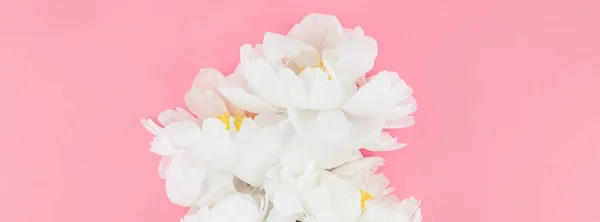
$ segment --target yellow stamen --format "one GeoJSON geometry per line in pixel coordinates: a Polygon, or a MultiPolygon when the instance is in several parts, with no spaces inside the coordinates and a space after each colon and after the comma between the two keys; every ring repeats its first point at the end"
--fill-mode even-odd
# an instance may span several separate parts
{"type": "Polygon", "coordinates": [[[363,212],[366,210],[366,206],[365,205],[366,201],[370,200],[375,198],[376,197],[372,195],[365,191],[361,189],[360,191],[361,197],[361,208],[363,212]]]}
{"type": "Polygon", "coordinates": [[[244,112],[237,112],[236,115],[232,116],[231,116],[229,112],[225,112],[224,114],[216,116],[216,118],[220,120],[225,126],[226,130],[230,130],[231,124],[230,119],[233,119],[233,124],[237,132],[238,130],[239,132],[242,123],[246,116],[244,112]]]}

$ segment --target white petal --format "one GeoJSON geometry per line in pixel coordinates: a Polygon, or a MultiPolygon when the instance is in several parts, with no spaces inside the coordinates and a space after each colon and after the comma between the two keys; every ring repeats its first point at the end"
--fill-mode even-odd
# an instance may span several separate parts
{"type": "Polygon", "coordinates": [[[224,77],[218,70],[211,68],[204,68],[199,71],[199,73],[194,79],[192,86],[192,88],[194,88],[213,89],[217,87],[219,83],[224,77]]]}
{"type": "Polygon", "coordinates": [[[218,115],[220,115],[227,111],[225,103],[221,98],[218,93],[211,89],[193,88],[187,92],[185,96],[185,100],[186,104],[192,113],[193,113],[201,120],[218,115]]]}
{"type": "Polygon", "coordinates": [[[292,125],[298,134],[303,137],[312,138],[322,141],[331,142],[338,142],[348,138],[350,125],[349,124],[344,113],[340,110],[309,111],[290,108],[288,111],[289,118],[292,125]]]}
{"type": "Polygon", "coordinates": [[[396,82],[401,81],[396,73],[392,72],[380,72],[356,92],[352,98],[342,106],[343,110],[351,114],[359,116],[378,115],[392,109],[396,103],[397,95],[392,95],[392,87],[396,82]]]}
{"type": "Polygon", "coordinates": [[[312,216],[308,216],[301,222],[323,222],[319,220],[312,216]]]}
{"type": "Polygon", "coordinates": [[[166,136],[158,134],[150,143],[151,146],[150,151],[157,154],[161,156],[166,156],[175,154],[178,150],[173,146],[171,142],[166,136]]]}
{"type": "MultiPolygon", "coordinates": [[[[391,218],[394,212],[393,206],[380,201],[372,200],[374,201],[367,201],[365,205],[366,205],[366,210],[363,214],[360,220],[360,222],[392,222],[391,218]]],[[[403,222],[405,221],[399,220],[403,222]]]]}
{"type": "Polygon", "coordinates": [[[297,216],[298,215],[294,215],[282,216],[276,211],[272,210],[273,211],[270,211],[269,215],[266,220],[266,222],[296,222],[297,216]]]}
{"type": "Polygon", "coordinates": [[[155,135],[158,135],[162,130],[162,128],[155,123],[155,122],[150,119],[141,119],[141,122],[144,127],[150,132],[155,135]]]}
{"type": "Polygon", "coordinates": [[[259,57],[261,57],[261,53],[253,48],[252,45],[246,44],[245,44],[240,47],[240,61],[242,64],[249,60],[253,60],[259,57]]]}
{"type": "Polygon", "coordinates": [[[264,35],[263,44],[263,49],[266,61],[273,62],[281,63],[282,59],[286,57],[292,58],[302,53],[307,53],[308,58],[312,58],[312,61],[306,61],[302,64],[297,65],[304,66],[311,66],[317,64],[319,61],[319,54],[317,50],[309,44],[304,43],[299,40],[286,36],[269,32],[264,35]]]}
{"type": "Polygon", "coordinates": [[[308,89],[304,82],[302,81],[298,75],[289,69],[284,69],[279,73],[280,78],[285,86],[287,90],[289,101],[289,105],[293,107],[304,109],[308,109],[308,99],[307,97],[308,89]]]}
{"type": "Polygon", "coordinates": [[[246,89],[247,87],[247,80],[244,75],[242,65],[238,64],[235,71],[229,75],[219,82],[219,84],[217,88],[230,87],[241,87],[246,89]]]}
{"type": "Polygon", "coordinates": [[[255,94],[263,99],[267,102],[276,107],[282,108],[287,106],[287,93],[283,84],[275,72],[267,62],[267,61],[261,58],[259,58],[254,60],[247,65],[244,66],[245,74],[248,80],[250,87],[255,93],[255,94]]]}
{"type": "Polygon", "coordinates": [[[229,132],[226,129],[226,125],[220,120],[215,117],[212,118],[208,118],[203,121],[202,127],[203,137],[209,137],[207,138],[225,136],[221,134],[225,134],[228,138],[230,134],[226,134],[229,132]]]}
{"type": "MultiPolygon", "coordinates": [[[[239,131],[238,131],[235,136],[235,140],[242,141],[242,143],[246,143],[255,137],[260,132],[262,128],[257,123],[254,119],[246,118],[241,123],[239,131]]],[[[247,144],[241,144],[244,145],[249,145],[247,144]]]]}
{"type": "Polygon", "coordinates": [[[341,40],[343,35],[342,27],[339,21],[335,16],[320,14],[309,14],[287,34],[288,35],[307,44],[315,46],[320,49],[327,48],[335,48],[341,40]]]}
{"type": "Polygon", "coordinates": [[[414,213],[413,218],[411,222],[421,222],[422,220],[422,214],[421,209],[419,209],[414,213]]]}
{"type": "Polygon", "coordinates": [[[413,116],[406,116],[406,117],[396,120],[386,122],[386,124],[383,128],[390,129],[404,128],[414,125],[415,121],[413,116]]]}
{"type": "Polygon", "coordinates": [[[336,72],[340,73],[340,81],[345,84],[354,83],[361,76],[365,74],[372,69],[378,52],[377,43],[371,36],[364,36],[364,33],[360,27],[357,27],[350,36],[343,39],[336,49],[339,56],[339,58],[335,63],[335,68],[336,72]]]}
{"type": "Polygon", "coordinates": [[[207,170],[203,168],[195,168],[188,166],[183,157],[178,155],[171,160],[171,163],[165,172],[165,186],[167,195],[172,203],[184,206],[190,206],[199,195],[207,172],[207,170]]]}
{"type": "Polygon", "coordinates": [[[169,141],[175,148],[184,149],[188,149],[192,147],[198,143],[200,138],[201,133],[201,129],[195,122],[187,121],[176,122],[168,125],[163,129],[163,134],[167,136],[169,141]]]}
{"type": "Polygon", "coordinates": [[[286,113],[278,114],[268,113],[264,113],[266,114],[260,114],[254,117],[254,122],[261,126],[273,125],[284,121],[287,121],[287,115],[286,113]]]}
{"type": "Polygon", "coordinates": [[[338,179],[327,178],[321,181],[321,185],[327,188],[327,192],[330,196],[332,200],[331,210],[335,213],[336,218],[340,218],[340,221],[357,221],[357,220],[362,212],[361,209],[361,195],[359,190],[351,184],[346,181],[338,179]]]}
{"type": "Polygon", "coordinates": [[[303,172],[309,164],[313,163],[319,169],[329,169],[338,167],[353,156],[358,148],[354,149],[343,144],[329,143],[322,142],[320,138],[308,137],[289,137],[285,146],[286,147],[285,151],[281,154],[281,162],[283,171],[293,174],[297,174],[303,172]]]}
{"type": "Polygon", "coordinates": [[[278,126],[274,125],[263,128],[260,133],[250,140],[242,141],[243,144],[238,145],[238,149],[245,149],[239,151],[240,156],[234,174],[241,179],[250,184],[257,187],[261,187],[267,178],[266,177],[265,172],[279,163],[279,155],[283,148],[282,143],[283,136],[278,129],[278,126]]]}
{"type": "Polygon", "coordinates": [[[417,105],[415,100],[412,96],[408,96],[407,98],[403,100],[392,109],[385,114],[383,115],[385,116],[387,120],[399,120],[415,112],[417,108],[417,105]]]}
{"type": "Polygon", "coordinates": [[[226,130],[224,124],[219,120],[215,118],[210,118],[203,121],[202,136],[198,144],[187,156],[188,160],[192,166],[201,166],[206,167],[212,170],[232,170],[235,164],[236,158],[236,151],[232,140],[230,131],[226,130]]]}
{"type": "Polygon", "coordinates": [[[294,187],[287,185],[285,185],[278,190],[275,194],[273,198],[274,209],[281,215],[285,216],[292,215],[298,213],[304,212],[304,209],[297,195],[294,187]]]}
{"type": "Polygon", "coordinates": [[[166,172],[171,162],[172,156],[163,156],[160,161],[159,163],[158,170],[159,178],[164,179],[166,178],[166,172]]]}
{"type": "Polygon", "coordinates": [[[389,184],[389,181],[387,177],[382,173],[378,173],[380,174],[366,174],[366,175],[363,179],[363,183],[367,185],[367,186],[363,188],[365,191],[377,197],[387,195],[394,191],[394,190],[393,186],[388,188],[389,184]]]}
{"type": "Polygon", "coordinates": [[[367,144],[366,144],[364,148],[371,151],[390,151],[402,148],[406,146],[408,144],[402,143],[396,143],[396,138],[391,137],[389,133],[383,132],[380,136],[380,137],[371,142],[367,144]]]}
{"type": "Polygon", "coordinates": [[[258,211],[258,207],[256,202],[251,196],[244,194],[235,194],[225,198],[217,203],[211,210],[211,222],[236,222],[240,221],[249,222],[259,222],[262,220],[258,211]]]}
{"type": "Polygon", "coordinates": [[[399,105],[395,107],[386,114],[385,115],[387,120],[398,120],[404,118],[408,115],[413,114],[416,110],[416,104],[412,103],[413,104],[399,105]]]}
{"type": "Polygon", "coordinates": [[[413,197],[410,197],[403,200],[397,205],[395,210],[398,211],[400,211],[408,215],[412,215],[413,214],[418,210],[420,205],[420,201],[413,197]]]}
{"type": "Polygon", "coordinates": [[[370,172],[374,172],[378,167],[384,164],[385,159],[378,157],[365,157],[352,162],[347,163],[339,167],[331,172],[339,176],[346,176],[353,175],[360,172],[366,171],[370,172]]]}
{"type": "Polygon", "coordinates": [[[326,110],[336,108],[339,106],[342,101],[344,93],[341,87],[334,81],[329,80],[330,75],[319,68],[308,68],[303,71],[300,75],[301,80],[307,88],[307,101],[308,109],[317,110],[326,110]]]}
{"type": "Polygon", "coordinates": [[[198,198],[193,202],[193,206],[198,207],[207,206],[211,206],[223,198],[235,193],[235,187],[233,183],[233,175],[230,173],[210,170],[206,173],[206,177],[201,190],[197,196],[198,198]]]}
{"type": "Polygon", "coordinates": [[[210,209],[207,207],[203,207],[194,212],[190,212],[179,222],[206,222],[210,220],[210,209]]]}
{"type": "Polygon", "coordinates": [[[175,122],[182,121],[194,121],[195,119],[192,115],[183,109],[178,107],[174,110],[172,109],[166,110],[162,112],[158,115],[157,119],[161,125],[165,126],[175,122]]]}
{"type": "Polygon", "coordinates": [[[394,104],[399,105],[405,105],[412,104],[416,106],[416,101],[415,103],[414,98],[411,97],[413,90],[410,86],[407,85],[405,81],[401,79],[396,75],[391,75],[392,79],[391,81],[393,82],[392,89],[392,95],[396,95],[395,96],[392,100],[394,104]]]}
{"type": "Polygon", "coordinates": [[[363,154],[359,151],[361,150],[357,150],[353,151],[349,154],[347,158],[344,162],[349,162],[356,161],[356,160],[364,158],[363,154]]]}
{"type": "Polygon", "coordinates": [[[354,141],[348,141],[354,143],[361,144],[366,142],[370,142],[378,137],[381,133],[382,129],[386,122],[384,117],[379,115],[375,116],[366,116],[362,117],[354,116],[346,113],[346,119],[350,122],[351,126],[350,130],[350,134],[354,141]]]}
{"type": "Polygon", "coordinates": [[[241,88],[232,88],[226,87],[224,88],[219,88],[220,93],[227,99],[242,109],[254,113],[275,113],[279,111],[265,101],[258,97],[247,92],[241,88]]]}

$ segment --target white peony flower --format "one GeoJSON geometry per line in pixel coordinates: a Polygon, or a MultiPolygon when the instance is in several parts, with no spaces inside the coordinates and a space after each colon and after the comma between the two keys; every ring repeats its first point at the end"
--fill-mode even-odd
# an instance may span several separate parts
{"type": "Polygon", "coordinates": [[[352,29],[343,28],[335,16],[310,14],[292,28],[287,35],[266,32],[262,44],[241,46],[240,63],[234,72],[226,77],[214,69],[201,69],[184,99],[189,111],[179,108],[161,112],[157,118],[158,123],[144,118],[141,123],[154,135],[150,150],[162,157],[158,167],[159,177],[165,180],[166,194],[171,202],[190,208],[181,222],[417,222],[422,220],[419,201],[412,197],[400,202],[394,195],[385,174],[375,172],[385,161],[379,157],[362,157],[361,148],[373,151],[390,151],[406,146],[383,130],[410,126],[415,122],[411,115],[416,108],[411,89],[395,72],[383,71],[369,78],[365,76],[373,67],[378,44],[359,27],[352,29]]]}
{"type": "Polygon", "coordinates": [[[377,168],[383,164],[385,160],[380,157],[366,157],[345,164],[333,170],[333,174],[350,182],[355,186],[360,189],[363,201],[361,204],[364,212],[360,222],[384,222],[388,221],[393,222],[399,221],[414,222],[420,222],[421,218],[419,206],[419,202],[413,197],[406,199],[399,203],[397,197],[389,194],[395,190],[389,186],[389,181],[383,173],[375,174],[377,168]]]}
{"type": "Polygon", "coordinates": [[[182,218],[181,222],[262,222],[264,215],[261,208],[257,202],[251,195],[237,193],[224,198],[216,203],[212,208],[204,207],[193,213],[189,214],[182,218]]]}
{"type": "MultiPolygon", "coordinates": [[[[262,45],[257,45],[254,49],[249,45],[241,46],[241,72],[247,81],[247,88],[227,86],[219,89],[223,96],[243,109],[259,114],[274,115],[286,115],[298,134],[312,140],[316,139],[328,142],[336,142],[353,139],[359,144],[371,145],[371,141],[382,140],[372,135],[380,132],[382,128],[400,128],[412,125],[413,119],[409,115],[416,109],[416,104],[410,95],[412,91],[395,73],[384,71],[372,77],[357,90],[357,81],[362,80],[367,72],[372,68],[377,51],[377,45],[374,39],[365,35],[360,27],[353,30],[343,29],[335,16],[311,14],[294,27],[287,36],[271,33],[266,34],[262,45]]],[[[378,152],[378,147],[373,148],[378,152]]]]}
{"type": "Polygon", "coordinates": [[[205,119],[217,116],[223,118],[232,114],[237,114],[244,112],[226,100],[224,100],[218,91],[217,88],[221,86],[231,86],[242,87],[244,83],[243,81],[239,80],[239,74],[234,73],[226,77],[225,77],[217,70],[209,68],[210,69],[201,69],[199,73],[194,80],[191,89],[185,94],[185,101],[188,108],[199,120],[199,125],[205,119]]]}
{"type": "MultiPolygon", "coordinates": [[[[159,176],[165,180],[165,186],[167,195],[173,203],[183,206],[202,206],[214,204],[217,200],[234,192],[235,192],[232,180],[234,176],[230,173],[214,168],[210,168],[203,166],[199,166],[190,161],[190,157],[200,145],[203,140],[203,130],[194,122],[186,120],[171,123],[162,128],[151,121],[146,121],[148,126],[155,135],[155,138],[151,144],[151,151],[155,152],[163,157],[159,165],[159,176]]],[[[230,155],[228,156],[227,150],[214,150],[212,152],[231,160],[224,162],[233,162],[235,157],[230,155]]],[[[211,124],[205,124],[205,128],[209,128],[211,124]]]]}

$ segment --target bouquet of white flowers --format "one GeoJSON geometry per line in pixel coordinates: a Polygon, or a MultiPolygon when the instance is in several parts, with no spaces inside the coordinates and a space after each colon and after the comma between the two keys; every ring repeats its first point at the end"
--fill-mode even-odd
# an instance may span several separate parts
{"type": "Polygon", "coordinates": [[[159,164],[159,177],[165,180],[166,194],[172,203],[190,208],[181,222],[421,222],[421,217],[418,200],[411,198],[400,201],[393,194],[387,178],[376,170],[385,160],[379,157],[364,157],[359,149],[374,151],[391,151],[405,146],[383,130],[411,126],[415,120],[410,116],[416,109],[411,89],[395,72],[383,71],[369,78],[364,77],[372,68],[378,51],[376,41],[359,27],[352,29],[343,28],[337,18],[330,15],[310,14],[292,28],[287,35],[266,32],[262,44],[240,46],[240,64],[231,75],[225,76],[215,69],[201,69],[184,99],[190,112],[180,108],[164,111],[157,116],[158,124],[148,119],[143,119],[143,125],[155,136],[149,150],[163,157],[159,164]]]}

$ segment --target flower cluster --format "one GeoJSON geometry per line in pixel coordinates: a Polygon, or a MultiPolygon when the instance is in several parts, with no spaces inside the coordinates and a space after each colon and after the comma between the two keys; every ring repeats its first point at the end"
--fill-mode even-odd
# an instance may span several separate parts
{"type": "Polygon", "coordinates": [[[166,194],[172,203],[190,208],[180,222],[421,222],[421,215],[418,199],[411,198],[400,201],[388,186],[388,179],[376,170],[385,160],[379,157],[364,157],[359,150],[380,151],[391,151],[405,146],[383,130],[411,126],[414,122],[411,115],[416,109],[411,89],[395,72],[383,71],[368,78],[364,77],[372,68],[378,51],[376,41],[359,27],[352,29],[343,28],[337,18],[330,15],[310,14],[285,35],[267,32],[261,44],[241,46],[239,64],[232,74],[225,76],[214,69],[202,69],[184,98],[189,112],[181,108],[164,111],[157,116],[158,124],[148,118],[141,121],[154,136],[150,150],[162,157],[159,166],[159,177],[165,180],[166,194]]]}

